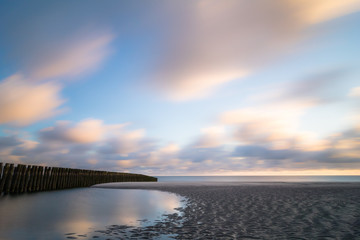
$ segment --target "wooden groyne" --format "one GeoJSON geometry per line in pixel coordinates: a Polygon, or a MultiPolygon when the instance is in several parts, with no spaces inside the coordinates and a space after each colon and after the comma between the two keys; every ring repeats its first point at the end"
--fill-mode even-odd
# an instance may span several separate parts
{"type": "Polygon", "coordinates": [[[125,173],[89,170],[40,166],[18,164],[16,167],[14,164],[6,163],[4,164],[0,162],[0,194],[13,193],[19,193],[43,191],[55,190],[82,187],[88,187],[96,184],[112,182],[130,182],[157,181],[157,178],[139,174],[125,173]]]}

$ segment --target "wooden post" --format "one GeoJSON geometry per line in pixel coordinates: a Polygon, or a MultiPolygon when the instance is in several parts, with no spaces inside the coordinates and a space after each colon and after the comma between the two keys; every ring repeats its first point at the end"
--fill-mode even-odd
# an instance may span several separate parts
{"type": "Polygon", "coordinates": [[[19,169],[19,180],[16,186],[16,191],[17,193],[21,193],[22,183],[22,182],[24,178],[25,165],[20,164],[18,165],[19,169]]]}
{"type": "Polygon", "coordinates": [[[9,172],[8,173],[5,184],[5,193],[9,193],[11,189],[12,179],[14,172],[14,164],[10,164],[9,172]]]}
{"type": "MultiPolygon", "coordinates": [[[[4,163],[0,162],[0,182],[2,178],[3,167],[3,164],[4,163]]],[[[1,195],[1,191],[0,193],[1,195]]]]}
{"type": "Polygon", "coordinates": [[[32,180],[31,178],[32,168],[29,164],[27,167],[26,180],[25,178],[24,192],[29,192],[30,186],[30,184],[32,180]]]}
{"type": "Polygon", "coordinates": [[[14,164],[4,163],[6,164],[0,163],[0,194],[5,193],[17,193],[41,191],[61,189],[80,187],[88,187],[97,184],[109,182],[120,182],[157,181],[157,178],[140,174],[125,173],[102,171],[78,169],[63,168],[53,167],[33,166],[18,164],[15,168],[14,164]]]}
{"type": "Polygon", "coordinates": [[[35,166],[34,179],[33,185],[32,188],[34,192],[38,191],[38,187],[39,175],[39,166],[35,166]]]}
{"type": "Polygon", "coordinates": [[[27,165],[24,165],[22,173],[22,177],[20,185],[20,193],[22,193],[26,191],[26,183],[27,179],[28,167],[27,165]]]}
{"type": "Polygon", "coordinates": [[[29,174],[29,180],[27,186],[28,184],[27,188],[28,186],[27,190],[28,192],[32,192],[33,191],[33,187],[35,176],[35,166],[28,166],[32,168],[30,169],[29,174]]]}
{"type": "Polygon", "coordinates": [[[66,170],[68,169],[64,168],[63,167],[62,178],[62,189],[65,189],[66,187],[66,170]]]}
{"type": "Polygon", "coordinates": [[[59,173],[60,169],[58,167],[54,168],[56,169],[55,174],[55,180],[54,184],[55,188],[53,189],[58,190],[58,185],[59,177],[59,173]]]}
{"type": "Polygon", "coordinates": [[[51,177],[52,167],[48,167],[47,180],[47,184],[46,182],[47,188],[47,190],[51,190],[51,177]]]}
{"type": "Polygon", "coordinates": [[[15,173],[13,179],[15,180],[13,184],[15,185],[13,186],[12,187],[12,193],[19,193],[20,183],[21,183],[23,167],[25,165],[19,164],[18,163],[17,169],[17,173],[15,177],[15,173]]]}
{"type": "Polygon", "coordinates": [[[58,178],[56,187],[57,189],[61,189],[62,174],[62,168],[58,168],[58,178]]]}
{"type": "Polygon", "coordinates": [[[66,171],[65,176],[66,176],[65,179],[65,188],[69,188],[70,187],[69,184],[70,186],[69,182],[70,184],[69,179],[70,177],[69,172],[69,168],[66,168],[65,173],[66,171]]]}
{"type": "Polygon", "coordinates": [[[56,189],[57,175],[57,168],[55,167],[53,167],[52,172],[53,177],[52,180],[52,184],[51,189],[54,190],[56,189]]]}
{"type": "Polygon", "coordinates": [[[5,192],[5,185],[7,177],[9,173],[10,165],[9,163],[6,163],[4,167],[2,176],[0,184],[0,194],[4,192],[5,192]]]}
{"type": "Polygon", "coordinates": [[[39,186],[38,191],[43,191],[44,187],[44,168],[45,167],[41,166],[39,168],[39,175],[38,188],[39,186]]]}
{"type": "Polygon", "coordinates": [[[43,190],[46,191],[48,190],[48,183],[49,171],[49,167],[45,167],[44,173],[43,184],[43,190]]]}
{"type": "Polygon", "coordinates": [[[12,177],[10,181],[10,186],[9,191],[10,193],[14,193],[16,184],[18,179],[18,168],[19,168],[18,166],[14,166],[13,176],[12,177]]]}
{"type": "Polygon", "coordinates": [[[69,187],[72,188],[74,187],[74,169],[69,169],[69,187]]]}
{"type": "Polygon", "coordinates": [[[51,167],[49,169],[49,177],[47,185],[48,183],[48,190],[52,190],[53,182],[53,173],[54,169],[55,168],[51,167]]]}
{"type": "Polygon", "coordinates": [[[61,189],[63,189],[65,188],[66,174],[66,168],[61,168],[61,185],[60,183],[61,189]]]}

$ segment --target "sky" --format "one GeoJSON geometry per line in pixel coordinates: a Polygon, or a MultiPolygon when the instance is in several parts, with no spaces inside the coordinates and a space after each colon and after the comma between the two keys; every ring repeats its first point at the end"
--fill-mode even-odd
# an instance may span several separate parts
{"type": "Polygon", "coordinates": [[[276,0],[272,1],[260,0],[200,0],[186,1],[182,0],[62,1],[0,1],[0,162],[141,173],[155,176],[168,175],[360,175],[360,0],[276,0]]]}

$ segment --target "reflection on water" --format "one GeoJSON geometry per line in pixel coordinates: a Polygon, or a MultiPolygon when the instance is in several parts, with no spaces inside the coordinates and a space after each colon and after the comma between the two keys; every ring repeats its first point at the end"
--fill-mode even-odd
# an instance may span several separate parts
{"type": "Polygon", "coordinates": [[[77,233],[73,236],[87,234],[99,228],[114,224],[121,225],[142,226],[152,224],[154,220],[159,219],[163,213],[171,214],[177,211],[173,209],[181,206],[181,198],[173,194],[158,191],[136,190],[104,189],[89,188],[76,189],[36,193],[13,196],[8,195],[0,197],[0,240],[26,239],[47,240],[65,239],[65,233],[77,233]],[[146,219],[148,221],[138,221],[146,219]]]}

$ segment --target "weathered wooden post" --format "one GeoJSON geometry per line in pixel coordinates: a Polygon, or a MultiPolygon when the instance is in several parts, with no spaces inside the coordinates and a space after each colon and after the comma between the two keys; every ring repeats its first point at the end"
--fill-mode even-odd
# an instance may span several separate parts
{"type": "Polygon", "coordinates": [[[12,188],[12,192],[15,193],[19,193],[20,184],[21,182],[23,169],[24,165],[20,164],[18,164],[17,169],[17,174],[16,178],[14,175],[13,179],[15,179],[14,186],[12,188]]]}
{"type": "Polygon", "coordinates": [[[10,193],[14,193],[16,184],[18,179],[18,168],[19,168],[18,166],[14,166],[13,176],[12,177],[10,181],[10,187],[9,191],[10,193]]]}
{"type": "Polygon", "coordinates": [[[34,176],[34,180],[33,185],[32,187],[33,191],[37,191],[38,190],[37,185],[38,187],[37,183],[38,185],[39,175],[38,177],[39,173],[39,166],[35,166],[34,176]]]}
{"type": "Polygon", "coordinates": [[[24,177],[24,174],[26,167],[25,165],[20,164],[18,165],[19,169],[19,180],[16,186],[16,191],[17,193],[21,193],[21,190],[24,177]]]}
{"type": "Polygon", "coordinates": [[[22,193],[26,192],[26,187],[28,175],[26,174],[28,174],[29,166],[25,165],[24,164],[23,175],[21,182],[20,193],[22,193]]]}
{"type": "Polygon", "coordinates": [[[9,163],[6,163],[4,167],[2,176],[0,184],[0,194],[4,192],[5,192],[5,185],[7,177],[9,173],[10,165],[9,163]]]}
{"type": "Polygon", "coordinates": [[[71,178],[70,180],[71,176],[71,171],[70,173],[71,169],[69,168],[67,168],[66,170],[67,174],[66,172],[67,176],[66,183],[66,187],[69,188],[71,187],[71,178]]]}
{"type": "Polygon", "coordinates": [[[50,168],[49,167],[45,167],[44,178],[43,184],[44,186],[43,185],[44,189],[43,187],[44,191],[45,191],[49,190],[48,186],[50,185],[48,185],[49,181],[49,172],[50,168]]]}
{"type": "Polygon", "coordinates": [[[52,190],[56,190],[57,188],[58,173],[58,169],[59,168],[55,167],[53,169],[53,179],[52,186],[52,190]]]}
{"type": "Polygon", "coordinates": [[[62,172],[63,169],[62,168],[58,168],[58,178],[57,185],[57,189],[61,189],[63,175],[62,172]]]}
{"type": "Polygon", "coordinates": [[[67,188],[68,182],[68,168],[64,168],[64,175],[63,184],[63,188],[67,188]]]}
{"type": "Polygon", "coordinates": [[[14,164],[10,164],[9,172],[8,173],[5,184],[5,193],[9,193],[11,189],[12,179],[14,171],[14,164]]]}
{"type": "Polygon", "coordinates": [[[26,180],[26,182],[24,187],[25,191],[24,189],[25,192],[30,192],[31,190],[32,175],[33,167],[29,165],[27,169],[26,180]]]}
{"type": "Polygon", "coordinates": [[[39,166],[38,169],[38,178],[36,187],[36,191],[41,191],[42,189],[43,173],[43,166],[39,166]]]}
{"type": "MultiPolygon", "coordinates": [[[[4,163],[0,162],[0,181],[1,183],[3,169],[3,164],[4,163]]],[[[0,193],[1,195],[1,191],[0,193]]]]}

